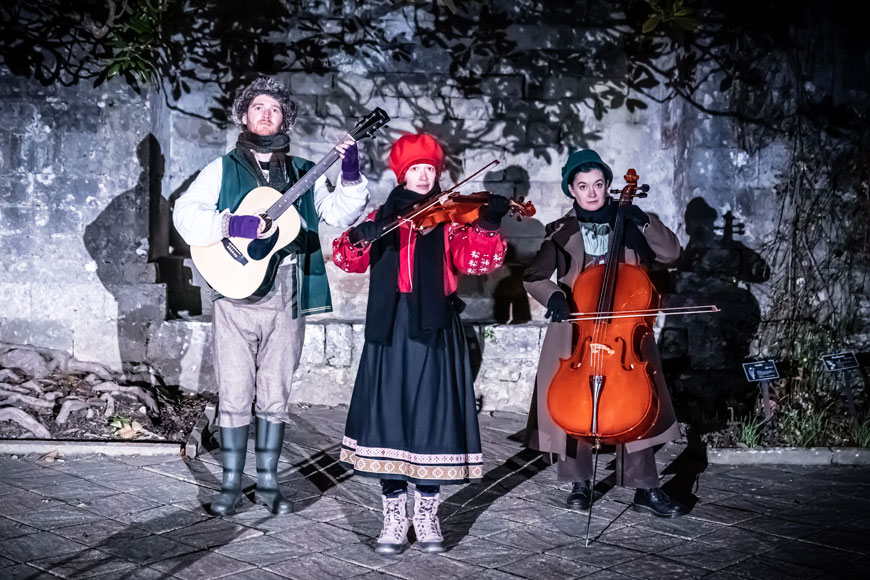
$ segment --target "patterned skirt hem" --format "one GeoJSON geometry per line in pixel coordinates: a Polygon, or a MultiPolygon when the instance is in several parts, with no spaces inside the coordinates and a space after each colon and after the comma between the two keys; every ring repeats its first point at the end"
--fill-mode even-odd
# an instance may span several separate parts
{"type": "MultiPolygon", "coordinates": [[[[385,479],[403,479],[413,482],[422,482],[442,484],[476,483],[481,481],[483,476],[483,463],[444,464],[432,465],[420,464],[398,459],[379,457],[359,457],[353,448],[342,447],[339,462],[353,468],[356,474],[385,479]]],[[[477,458],[482,456],[475,454],[477,458]]]]}

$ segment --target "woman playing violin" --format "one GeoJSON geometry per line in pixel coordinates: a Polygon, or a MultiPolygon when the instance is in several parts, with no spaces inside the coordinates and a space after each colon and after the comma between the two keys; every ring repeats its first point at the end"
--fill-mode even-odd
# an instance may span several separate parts
{"type": "MultiPolygon", "coordinates": [[[[558,455],[558,480],[574,484],[566,500],[569,508],[588,510],[592,503],[592,443],[589,439],[570,436],[555,423],[548,410],[548,388],[562,360],[571,356],[573,347],[572,323],[563,322],[571,317],[574,282],[583,270],[595,264],[602,263],[611,243],[618,203],[607,194],[614,175],[594,150],[584,150],[571,153],[562,169],[562,192],[574,201],[572,211],[547,226],[548,235],[524,276],[524,286],[531,296],[547,307],[546,317],[550,319],[541,353],[526,433],[528,447],[558,455]],[[550,279],[555,271],[556,281],[550,279]]],[[[654,454],[654,446],[679,437],[679,431],[667,387],[664,382],[653,336],[651,332],[641,339],[640,352],[654,372],[653,380],[659,401],[659,414],[653,425],[641,439],[617,445],[616,466],[617,485],[636,488],[633,509],[664,517],[675,517],[685,514],[685,508],[674,502],[660,489],[654,454]]],[[[634,205],[628,207],[624,230],[625,262],[648,267],[653,261],[670,264],[678,259],[681,249],[677,236],[654,215],[646,213],[634,205]]]]}
{"type": "Polygon", "coordinates": [[[400,553],[406,545],[409,526],[406,503],[408,481],[415,484],[412,521],[420,547],[429,552],[443,551],[439,520],[440,485],[480,481],[483,475],[481,446],[467,346],[459,317],[463,305],[456,295],[458,274],[486,274],[500,267],[505,256],[505,244],[497,230],[509,207],[509,199],[493,195],[471,224],[444,223],[420,232],[408,221],[399,221],[399,227],[382,236],[383,226],[438,188],[443,159],[442,147],[429,135],[404,135],[393,146],[388,160],[399,185],[390,193],[385,203],[359,224],[334,241],[334,263],[346,272],[371,272],[364,345],[349,410],[340,459],[358,474],[381,479],[384,522],[375,550],[380,553],[400,553]]]}

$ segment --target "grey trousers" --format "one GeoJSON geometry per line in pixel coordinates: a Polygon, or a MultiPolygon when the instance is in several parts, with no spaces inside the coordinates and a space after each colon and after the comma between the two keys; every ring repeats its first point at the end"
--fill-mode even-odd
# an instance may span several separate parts
{"type": "Polygon", "coordinates": [[[284,285],[276,285],[276,289],[259,301],[235,301],[225,298],[214,302],[214,337],[215,366],[219,399],[217,420],[220,427],[240,427],[250,424],[252,403],[256,400],[255,415],[274,423],[289,422],[289,402],[293,373],[298,368],[304,340],[305,317],[293,318],[292,300],[284,285]]]}
{"type": "MultiPolygon", "coordinates": [[[[616,445],[616,484],[623,487],[644,488],[659,488],[658,477],[653,447],[649,447],[632,453],[626,453],[624,445],[616,445]]],[[[559,481],[568,482],[581,482],[591,479],[593,470],[592,444],[584,440],[575,440],[568,438],[576,442],[576,453],[574,457],[569,455],[563,460],[559,458],[557,468],[557,477],[559,481]]]]}

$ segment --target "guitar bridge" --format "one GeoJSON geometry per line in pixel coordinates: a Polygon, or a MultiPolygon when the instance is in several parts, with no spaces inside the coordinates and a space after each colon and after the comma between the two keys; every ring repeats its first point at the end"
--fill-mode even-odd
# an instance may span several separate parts
{"type": "Polygon", "coordinates": [[[248,261],[244,254],[235,246],[232,241],[227,238],[224,238],[221,240],[224,248],[231,257],[242,265],[246,265],[248,261]]]}

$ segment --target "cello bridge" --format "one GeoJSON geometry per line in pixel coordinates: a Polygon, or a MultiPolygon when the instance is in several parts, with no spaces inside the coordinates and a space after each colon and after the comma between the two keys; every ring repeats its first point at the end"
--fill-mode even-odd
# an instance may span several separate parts
{"type": "Polygon", "coordinates": [[[615,353],[614,349],[611,348],[604,344],[598,343],[591,343],[590,346],[591,352],[594,354],[598,354],[601,350],[611,355],[615,353]]]}

